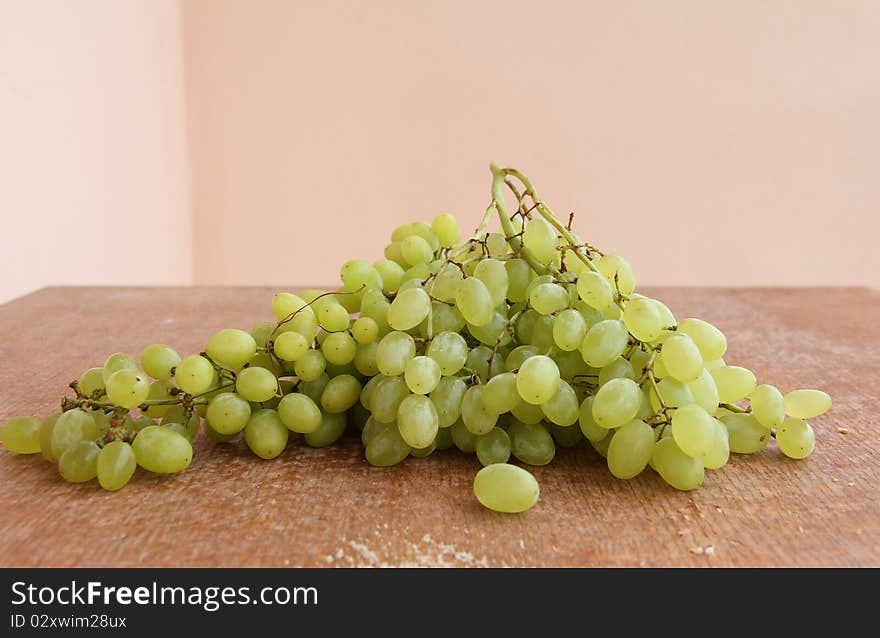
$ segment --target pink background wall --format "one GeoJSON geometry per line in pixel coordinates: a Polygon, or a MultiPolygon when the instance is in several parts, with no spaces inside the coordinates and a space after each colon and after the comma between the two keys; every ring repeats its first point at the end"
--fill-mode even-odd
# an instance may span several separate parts
{"type": "Polygon", "coordinates": [[[580,1],[320,2],[216,0],[77,2],[0,3],[23,24],[15,29],[0,20],[0,91],[13,93],[12,113],[0,117],[0,131],[14,140],[0,155],[0,176],[14,175],[12,189],[0,188],[0,209],[15,231],[2,236],[2,261],[27,264],[28,277],[0,285],[1,298],[47,283],[152,282],[255,284],[331,283],[347,257],[378,258],[394,224],[450,210],[470,229],[487,204],[490,159],[523,168],[558,212],[577,211],[576,227],[585,238],[630,257],[643,284],[740,285],[880,284],[878,154],[880,147],[880,86],[874,78],[880,53],[880,3],[869,1],[580,1]],[[126,245],[122,271],[108,272],[106,255],[59,240],[23,238],[36,223],[42,231],[73,214],[97,221],[112,212],[109,229],[126,245]],[[159,244],[144,244],[159,232],[159,244]]]}

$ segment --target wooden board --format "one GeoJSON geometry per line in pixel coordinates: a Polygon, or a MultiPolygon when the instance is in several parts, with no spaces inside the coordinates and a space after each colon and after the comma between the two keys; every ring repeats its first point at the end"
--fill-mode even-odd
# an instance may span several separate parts
{"type": "MultiPolygon", "coordinates": [[[[483,510],[470,492],[478,461],[451,450],[388,469],[370,468],[355,437],[332,449],[316,450],[295,443],[273,462],[256,459],[241,443],[216,447],[199,438],[192,467],[179,476],[163,478],[140,471],[121,493],[104,493],[96,483],[75,486],[62,482],[54,467],[37,456],[20,457],[0,449],[0,565],[9,566],[732,566],[880,565],[880,534],[878,398],[880,394],[880,292],[863,289],[650,289],[680,316],[699,316],[719,325],[729,337],[728,363],[744,364],[785,391],[798,387],[823,387],[834,397],[834,409],[814,422],[818,449],[806,462],[785,460],[774,446],[750,457],[734,456],[724,469],[709,473],[702,489],[692,493],[675,492],[650,471],[631,481],[615,480],[589,445],[562,451],[550,466],[533,469],[543,492],[534,509],[516,517],[483,510]]],[[[214,330],[230,326],[247,327],[270,316],[271,288],[49,288],[0,306],[0,418],[52,412],[68,382],[115,351],[136,352],[155,340],[195,353],[214,330]]]]}

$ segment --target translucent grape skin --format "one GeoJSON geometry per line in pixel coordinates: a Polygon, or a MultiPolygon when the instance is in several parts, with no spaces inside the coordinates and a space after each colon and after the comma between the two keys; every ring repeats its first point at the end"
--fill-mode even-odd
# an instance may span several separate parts
{"type": "Polygon", "coordinates": [[[484,387],[481,396],[482,407],[489,413],[499,415],[514,409],[521,400],[517,390],[517,377],[515,373],[507,372],[493,376],[484,387]]]}
{"type": "Polygon", "coordinates": [[[616,430],[607,450],[607,460],[608,468],[614,476],[620,479],[630,479],[641,473],[650,460],[654,450],[655,440],[653,429],[642,420],[634,420],[616,430]]]}
{"type": "Polygon", "coordinates": [[[642,395],[640,387],[633,380],[625,378],[618,378],[610,381],[601,387],[595,396],[592,406],[592,413],[596,423],[600,426],[610,429],[622,426],[630,422],[636,417],[642,402],[642,395]]]}
{"type": "Polygon", "coordinates": [[[467,387],[462,379],[455,377],[444,377],[439,381],[437,387],[430,393],[430,399],[435,405],[438,415],[438,424],[440,428],[449,428],[461,417],[461,407],[467,387]]]}
{"type": "Polygon", "coordinates": [[[673,437],[664,437],[655,443],[650,464],[670,486],[682,491],[689,491],[697,488],[702,484],[704,477],[704,466],[702,460],[688,456],[678,446],[673,437]]]}
{"type": "Polygon", "coordinates": [[[94,441],[80,441],[66,449],[59,459],[59,472],[66,481],[73,483],[81,483],[89,481],[97,476],[97,460],[101,450],[94,441]]]}
{"type": "Polygon", "coordinates": [[[322,414],[316,403],[307,395],[300,393],[289,393],[282,398],[277,407],[277,411],[280,419],[289,430],[293,432],[305,434],[316,431],[321,426],[322,414]]]}
{"type": "Polygon", "coordinates": [[[754,373],[747,369],[739,366],[723,366],[710,371],[718,390],[720,403],[734,403],[750,396],[756,388],[756,379],[754,373]]]}
{"type": "Polygon", "coordinates": [[[148,397],[150,390],[150,385],[146,377],[139,372],[127,369],[116,371],[107,381],[107,394],[110,401],[119,406],[130,409],[142,404],[148,397]]]}
{"type": "Polygon", "coordinates": [[[175,375],[175,380],[179,388],[188,394],[195,395],[209,389],[215,373],[214,369],[210,362],[205,358],[199,355],[190,355],[182,360],[176,368],[175,375]]]}
{"type": "Polygon", "coordinates": [[[555,445],[551,435],[542,425],[529,425],[515,421],[508,430],[508,435],[511,440],[511,453],[518,459],[524,463],[537,466],[545,465],[551,462],[555,455],[555,445]]]}
{"type": "Polygon", "coordinates": [[[236,392],[247,401],[258,403],[267,401],[276,395],[277,389],[277,381],[275,375],[268,370],[258,367],[251,367],[241,370],[236,378],[236,392]]]}
{"type": "Polygon", "coordinates": [[[482,281],[474,277],[468,277],[457,284],[456,291],[456,306],[468,323],[478,327],[486,325],[491,322],[495,313],[490,292],[482,281]]]}
{"type": "Polygon", "coordinates": [[[560,378],[559,369],[556,363],[550,357],[543,355],[538,355],[525,360],[517,373],[516,384],[517,390],[521,398],[528,403],[535,405],[540,405],[551,399],[557,390],[560,378]]]}
{"type": "Polygon", "coordinates": [[[101,486],[108,491],[117,491],[126,485],[134,474],[137,465],[134,451],[128,443],[121,441],[112,441],[103,447],[97,456],[96,463],[96,475],[101,486]]]}
{"type": "Polygon", "coordinates": [[[775,428],[780,426],[784,421],[786,412],[784,402],[784,398],[780,391],[774,386],[766,384],[762,384],[757,387],[750,397],[750,409],[756,420],[765,428],[775,428]]]}
{"type": "Polygon", "coordinates": [[[530,509],[537,502],[540,492],[538,484],[533,475],[524,469],[505,463],[493,463],[485,467],[478,472],[474,480],[474,493],[479,502],[490,510],[503,513],[519,513],[530,509]]]}
{"type": "Polygon", "coordinates": [[[251,416],[251,408],[249,403],[238,394],[226,392],[217,395],[208,404],[206,417],[214,430],[221,434],[232,435],[243,430],[251,416]]]}
{"type": "Polygon", "coordinates": [[[247,332],[237,329],[223,329],[210,337],[206,346],[206,353],[211,359],[220,364],[235,370],[239,369],[251,359],[256,352],[257,345],[255,339],[247,332]]]}
{"type": "Polygon", "coordinates": [[[148,426],[141,430],[135,438],[132,446],[138,465],[149,471],[162,474],[167,474],[181,472],[191,464],[193,452],[191,444],[185,437],[169,429],[159,426],[148,426]]]}
{"type": "Polygon", "coordinates": [[[15,417],[5,422],[0,431],[0,443],[10,451],[17,454],[35,454],[41,452],[41,442],[40,433],[42,422],[34,417],[15,417]]]}
{"type": "Polygon", "coordinates": [[[755,453],[766,447],[771,437],[771,430],[760,423],[753,414],[734,414],[724,415],[720,419],[728,431],[729,448],[731,452],[745,454],[755,453]]]}
{"type": "Polygon", "coordinates": [[[385,467],[396,465],[408,457],[412,449],[403,439],[397,427],[388,427],[373,437],[367,446],[365,452],[367,460],[372,466],[385,467]]]}
{"type": "Polygon", "coordinates": [[[495,427],[487,433],[477,437],[475,445],[475,451],[479,461],[484,466],[496,463],[506,463],[509,459],[511,452],[511,444],[510,439],[506,431],[497,427],[495,427]]]}
{"type": "MultiPolygon", "coordinates": [[[[140,360],[142,367],[147,374],[157,380],[169,380],[173,375],[174,370],[181,360],[180,355],[172,348],[164,344],[153,344],[148,346],[142,351],[140,360]]],[[[88,396],[90,392],[83,392],[88,396]]]]}
{"type": "Polygon", "coordinates": [[[797,419],[810,419],[822,415],[830,409],[832,402],[830,396],[826,393],[822,391],[813,389],[801,389],[787,393],[784,397],[784,408],[786,414],[797,419]]]}
{"type": "Polygon", "coordinates": [[[428,356],[417,356],[408,361],[405,368],[405,380],[409,388],[413,393],[420,394],[428,394],[435,389],[441,378],[441,368],[436,360],[428,356]]]}
{"type": "Polygon", "coordinates": [[[53,457],[59,459],[68,448],[81,441],[94,441],[98,434],[97,424],[91,414],[80,409],[74,409],[65,412],[57,419],[51,437],[51,452],[53,457]]]}
{"type": "Polygon", "coordinates": [[[435,335],[427,349],[426,354],[438,363],[443,376],[455,375],[464,366],[469,352],[465,338],[456,332],[443,331],[435,335]]]}
{"type": "Polygon", "coordinates": [[[305,434],[304,439],[307,445],[318,448],[325,447],[333,444],[343,436],[347,426],[347,418],[346,413],[326,413],[322,413],[321,425],[314,431],[305,434]]]}
{"type": "Polygon", "coordinates": [[[253,453],[266,460],[275,458],[282,453],[287,444],[289,436],[289,430],[281,421],[276,410],[262,409],[252,415],[244,429],[245,441],[253,453]]]}
{"type": "Polygon", "coordinates": [[[397,416],[397,423],[401,436],[408,446],[419,449],[429,446],[434,439],[439,428],[439,419],[436,409],[430,399],[422,395],[410,395],[401,401],[397,416]]]}
{"type": "Polygon", "coordinates": [[[811,427],[807,422],[797,418],[787,418],[776,432],[776,439],[779,449],[788,457],[794,459],[804,459],[812,453],[815,445],[815,435],[811,427]]]}
{"type": "Polygon", "coordinates": [[[464,395],[461,410],[461,418],[466,428],[476,435],[482,435],[488,433],[496,424],[498,419],[498,415],[487,410],[483,404],[483,395],[487,386],[481,385],[477,385],[469,387],[464,395]]]}

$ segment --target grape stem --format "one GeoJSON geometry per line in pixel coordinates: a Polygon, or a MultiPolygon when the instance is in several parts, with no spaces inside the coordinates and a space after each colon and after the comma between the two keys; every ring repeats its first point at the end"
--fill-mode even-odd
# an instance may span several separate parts
{"type": "Polygon", "coordinates": [[[732,412],[742,414],[749,411],[734,404],[730,403],[721,403],[720,406],[731,411],[732,412]]]}

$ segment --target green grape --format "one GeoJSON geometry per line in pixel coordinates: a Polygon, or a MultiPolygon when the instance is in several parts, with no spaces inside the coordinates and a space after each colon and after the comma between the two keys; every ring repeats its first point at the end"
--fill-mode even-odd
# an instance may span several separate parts
{"type": "Polygon", "coordinates": [[[404,374],[407,362],[415,356],[416,349],[413,337],[404,332],[395,331],[388,334],[380,340],[376,357],[376,361],[380,372],[386,376],[395,376],[404,374]]]}
{"type": "Polygon", "coordinates": [[[460,239],[460,231],[457,220],[450,213],[443,213],[434,218],[431,224],[431,229],[438,239],[440,246],[447,248],[454,246],[460,239]]]}
{"type": "Polygon", "coordinates": [[[686,318],[679,322],[677,328],[678,332],[690,336],[696,344],[702,355],[704,362],[722,358],[727,348],[726,338],[720,330],[708,322],[693,318],[686,318]]]}
{"type": "Polygon", "coordinates": [[[785,408],[783,394],[773,385],[763,384],[756,387],[755,391],[750,395],[750,408],[754,417],[760,425],[767,429],[779,427],[783,422],[785,418],[785,408]]]}
{"type": "Polygon", "coordinates": [[[461,418],[466,428],[476,435],[484,434],[490,431],[495,425],[498,419],[498,415],[490,412],[483,407],[483,396],[486,386],[482,385],[475,385],[467,389],[462,401],[461,410],[461,418]]]}
{"type": "Polygon", "coordinates": [[[553,328],[552,332],[554,341],[557,347],[565,351],[572,351],[577,350],[583,341],[587,331],[587,327],[586,322],[581,314],[577,310],[571,309],[567,309],[560,312],[553,323],[553,328]]]}
{"type": "Polygon", "coordinates": [[[372,439],[381,432],[390,427],[397,428],[397,424],[395,423],[390,424],[382,423],[370,417],[367,421],[361,432],[361,439],[362,445],[366,448],[372,439]]]}
{"type": "Polygon", "coordinates": [[[363,407],[370,411],[372,410],[372,396],[376,386],[386,377],[380,373],[369,378],[369,379],[362,389],[360,397],[360,402],[363,407]]]}
{"type": "Polygon", "coordinates": [[[687,384],[687,387],[691,392],[694,402],[704,408],[708,413],[712,414],[718,409],[719,403],[719,395],[715,381],[711,374],[708,370],[703,369],[697,379],[687,384]]]}
{"type": "MultiPolygon", "coordinates": [[[[157,401],[172,401],[176,395],[171,393],[176,390],[170,381],[160,380],[156,380],[149,384],[149,388],[146,400],[146,402],[157,401]]],[[[170,404],[157,404],[155,405],[149,405],[144,411],[148,416],[161,419],[171,406],[170,404]]]]}
{"type": "Polygon", "coordinates": [[[102,488],[108,491],[117,491],[126,485],[133,475],[136,468],[136,460],[132,447],[127,443],[120,441],[112,441],[102,448],[96,458],[96,475],[102,488]]]}
{"type": "Polygon", "coordinates": [[[499,312],[495,312],[491,321],[484,326],[479,327],[468,324],[468,330],[477,340],[486,345],[492,347],[496,345],[507,345],[510,341],[510,335],[508,329],[508,321],[506,317],[499,312]]]}
{"type": "Polygon", "coordinates": [[[556,253],[557,239],[556,230],[546,221],[542,218],[534,218],[526,223],[522,237],[522,244],[531,252],[538,262],[545,264],[549,263],[556,253]]]}
{"type": "Polygon", "coordinates": [[[664,364],[670,376],[684,383],[690,383],[699,378],[704,369],[702,357],[698,348],[692,338],[685,334],[676,334],[665,340],[662,345],[663,359],[664,364]]]}
{"type": "Polygon", "coordinates": [[[451,448],[454,444],[452,437],[451,427],[447,428],[440,428],[434,442],[435,450],[445,450],[451,448]]]}
{"type": "Polygon", "coordinates": [[[428,263],[433,257],[433,252],[429,243],[423,238],[417,235],[412,235],[402,240],[401,245],[401,252],[405,261],[411,266],[415,266],[428,263]]]}
{"type": "Polygon", "coordinates": [[[504,262],[508,277],[507,297],[511,302],[516,303],[524,302],[527,298],[527,292],[533,276],[533,272],[527,262],[522,259],[517,258],[508,260],[504,262]]]}
{"type": "Polygon", "coordinates": [[[538,355],[525,360],[517,373],[516,384],[518,393],[525,402],[535,405],[540,405],[551,399],[556,392],[559,384],[560,378],[558,366],[550,357],[543,355],[538,355]]]}
{"type": "Polygon", "coordinates": [[[555,345],[553,333],[553,327],[555,323],[556,316],[539,316],[532,329],[531,340],[531,345],[535,346],[541,354],[549,354],[555,345]]]}
{"type": "Polygon", "coordinates": [[[175,376],[175,380],[179,388],[184,392],[191,395],[199,394],[210,388],[215,375],[215,371],[212,365],[206,358],[199,355],[191,355],[184,358],[176,368],[175,376]]]}
{"type": "Polygon", "coordinates": [[[352,362],[356,371],[365,376],[372,377],[379,373],[378,362],[377,364],[378,345],[377,341],[372,343],[363,345],[358,345],[353,362],[352,362]]]}
{"type": "MultiPolygon", "coordinates": [[[[439,333],[448,331],[456,333],[463,329],[466,323],[462,315],[457,309],[446,304],[436,302],[432,304],[432,329],[434,333],[439,333]]],[[[427,337],[427,321],[422,324],[422,329],[421,333],[423,337],[427,337]]]]}
{"type": "Polygon", "coordinates": [[[276,326],[275,322],[269,321],[262,321],[253,326],[250,332],[256,343],[265,346],[270,339],[275,330],[276,326]]]}
{"type": "Polygon", "coordinates": [[[400,264],[392,260],[387,259],[374,262],[373,267],[379,275],[382,281],[382,289],[388,293],[393,293],[398,289],[401,283],[404,271],[400,264]]]}
{"type": "Polygon", "coordinates": [[[238,436],[237,434],[229,435],[224,435],[217,432],[206,421],[205,428],[205,435],[208,440],[214,443],[226,443],[232,441],[238,436]]]}
{"type": "Polygon", "coordinates": [[[91,368],[83,373],[79,378],[77,382],[78,389],[85,397],[93,397],[97,391],[103,394],[105,387],[103,376],[103,368],[91,368]]]}
{"type": "Polygon", "coordinates": [[[622,319],[629,332],[639,340],[645,342],[655,341],[664,329],[663,320],[657,307],[653,300],[645,297],[634,297],[627,301],[622,313],[622,319]]]}
{"type": "Polygon", "coordinates": [[[696,404],[690,404],[677,409],[672,417],[672,434],[678,447],[687,455],[704,461],[713,458],[719,443],[718,439],[719,431],[716,420],[700,406],[696,404]]]}
{"type": "Polygon", "coordinates": [[[59,459],[65,451],[80,441],[94,441],[98,435],[97,425],[91,414],[77,408],[65,412],[57,419],[51,435],[51,453],[53,457],[59,459]]]}
{"type": "Polygon", "coordinates": [[[289,430],[281,421],[276,411],[269,409],[262,409],[252,415],[244,429],[245,442],[254,454],[264,459],[273,459],[280,455],[286,447],[289,436],[289,430]]]}
{"type": "Polygon", "coordinates": [[[721,421],[726,427],[728,432],[729,448],[731,452],[745,454],[755,453],[765,448],[771,437],[770,429],[761,424],[752,414],[732,413],[721,417],[721,421]]]}
{"type": "Polygon", "coordinates": [[[170,423],[169,424],[161,426],[167,428],[183,436],[192,443],[193,438],[185,426],[179,423],[170,423]]]}
{"type": "Polygon", "coordinates": [[[10,451],[17,454],[35,454],[41,452],[41,441],[40,432],[42,423],[39,419],[32,417],[13,417],[5,422],[0,432],[0,443],[10,451]]]}
{"type": "Polygon", "coordinates": [[[504,304],[507,297],[507,292],[509,285],[509,279],[507,270],[503,262],[492,258],[486,258],[479,261],[474,270],[474,277],[482,281],[485,285],[489,293],[494,307],[504,304]]]}
{"type": "MultiPolygon", "coordinates": [[[[243,399],[256,403],[264,402],[274,397],[277,391],[277,379],[273,373],[263,368],[255,367],[249,367],[240,371],[237,375],[235,385],[236,391],[243,399]]],[[[303,359],[297,362],[298,365],[303,359]]]]}
{"type": "Polygon", "coordinates": [[[429,397],[434,404],[437,412],[440,428],[447,428],[451,426],[460,418],[462,403],[467,387],[462,379],[455,377],[442,377],[429,397]]]}
{"type": "MultiPolygon", "coordinates": [[[[259,367],[268,370],[274,374],[274,371],[278,369],[275,361],[272,356],[264,352],[259,352],[254,355],[247,364],[246,367],[259,367]]],[[[219,380],[219,376],[215,374],[212,384],[216,384],[219,380]]]]}
{"type": "Polygon", "coordinates": [[[642,377],[651,355],[647,351],[636,348],[632,352],[628,358],[628,360],[634,373],[634,378],[642,377]]]}
{"type": "Polygon", "coordinates": [[[485,381],[494,376],[504,371],[504,359],[501,352],[496,352],[493,357],[493,350],[485,345],[481,345],[471,350],[466,361],[465,367],[475,372],[481,380],[485,381]],[[491,372],[490,369],[490,358],[491,360],[491,372]]]}
{"type": "Polygon", "coordinates": [[[427,293],[421,288],[409,288],[398,293],[389,308],[387,317],[389,325],[395,330],[406,331],[418,326],[428,315],[431,310],[431,300],[427,293]]]}
{"type": "Polygon", "coordinates": [[[652,466],[660,475],[666,483],[678,490],[687,491],[695,489],[701,485],[704,477],[704,462],[698,458],[693,458],[684,453],[677,445],[674,437],[664,437],[655,443],[651,460],[652,466]]]}
{"type": "MultiPolygon", "coordinates": [[[[192,412],[187,418],[187,412],[185,408],[179,404],[170,407],[166,414],[162,417],[161,424],[164,426],[174,424],[182,424],[187,434],[187,438],[192,440],[198,432],[201,424],[200,420],[200,416],[198,412],[192,412]]],[[[151,425],[156,425],[152,419],[141,417],[132,423],[132,427],[137,431],[151,425]]]]}
{"type": "Polygon", "coordinates": [[[490,256],[497,257],[506,255],[509,249],[508,243],[503,234],[499,233],[489,233],[486,237],[486,244],[490,256]]]}
{"type": "Polygon", "coordinates": [[[249,403],[237,394],[229,392],[224,392],[211,399],[208,405],[206,417],[212,428],[219,433],[229,435],[237,433],[243,430],[251,416],[251,408],[249,403]]]}
{"type": "Polygon", "coordinates": [[[553,424],[550,429],[551,434],[557,447],[570,448],[575,447],[583,442],[584,437],[579,427],[565,426],[553,424]]]}
{"type": "Polygon", "coordinates": [[[641,420],[633,420],[615,431],[607,450],[607,465],[612,474],[618,479],[630,479],[641,473],[648,463],[653,453],[655,442],[654,432],[651,427],[641,420]]]}
{"type": "Polygon", "coordinates": [[[317,332],[317,319],[311,307],[307,306],[306,302],[295,294],[283,292],[275,295],[272,301],[272,310],[279,322],[285,322],[278,328],[282,331],[292,330],[300,333],[308,339],[313,339],[317,332]]]}
{"type": "Polygon", "coordinates": [[[475,449],[478,459],[483,466],[499,463],[506,463],[510,457],[511,451],[511,444],[510,439],[505,430],[495,427],[487,433],[476,437],[475,449]]]}
{"type": "Polygon", "coordinates": [[[815,435],[810,425],[806,422],[797,418],[787,418],[780,427],[776,430],[776,440],[780,450],[788,457],[794,459],[801,459],[805,458],[811,454],[815,445],[815,435]]]}
{"type": "Polygon", "coordinates": [[[294,362],[294,370],[297,377],[306,382],[313,381],[319,378],[323,375],[326,368],[326,360],[323,354],[317,350],[309,350],[294,362]]]}
{"type": "Polygon", "coordinates": [[[537,312],[532,309],[528,309],[522,312],[515,325],[515,330],[516,338],[521,342],[528,344],[531,342],[533,329],[536,323],[541,316],[537,312]]]}
{"type": "Polygon", "coordinates": [[[403,440],[398,427],[387,427],[372,438],[366,448],[365,453],[367,461],[373,466],[382,467],[387,467],[395,465],[407,458],[411,451],[411,447],[403,440]]]}
{"type": "Polygon", "coordinates": [[[313,432],[307,432],[305,436],[306,445],[310,447],[326,447],[335,443],[342,437],[348,424],[345,412],[340,412],[336,414],[325,413],[321,420],[321,426],[313,432]]]}
{"type": "Polygon", "coordinates": [[[734,403],[747,397],[756,389],[756,379],[754,373],[745,368],[737,366],[724,366],[710,371],[718,390],[720,403],[734,403]]]}
{"type": "MultiPolygon", "coordinates": [[[[39,444],[42,455],[46,460],[54,462],[59,459],[53,454],[51,444],[52,436],[56,422],[62,413],[57,412],[48,416],[41,422],[39,432],[39,444]]],[[[2,431],[0,431],[0,439],[2,439],[2,431]]]]}
{"type": "Polygon", "coordinates": [[[727,463],[730,452],[728,431],[725,425],[714,417],[712,420],[714,428],[714,438],[711,446],[702,458],[704,465],[706,469],[718,469],[727,463]]]}
{"type": "Polygon", "coordinates": [[[483,409],[490,414],[500,415],[513,409],[521,401],[516,386],[516,373],[506,372],[492,377],[484,387],[481,394],[481,401],[483,409]]]}
{"type": "Polygon", "coordinates": [[[604,311],[612,305],[614,297],[614,293],[609,283],[602,274],[590,271],[581,273],[578,278],[577,287],[578,294],[580,298],[584,303],[593,308],[600,311],[604,311]]]}
{"type": "Polygon", "coordinates": [[[584,361],[592,367],[603,368],[622,355],[628,345],[629,333],[624,323],[618,320],[603,320],[590,327],[579,349],[584,361]]]}
{"type": "Polygon", "coordinates": [[[360,344],[364,345],[373,343],[378,339],[379,327],[375,320],[369,317],[360,317],[352,324],[351,333],[355,340],[360,344]]]}
{"type": "Polygon", "coordinates": [[[519,369],[524,361],[529,358],[540,353],[537,348],[531,345],[522,345],[514,348],[506,358],[504,369],[507,372],[512,372],[519,369]]]}
{"type": "Polygon", "coordinates": [[[371,410],[373,417],[381,422],[388,423],[396,421],[399,406],[402,400],[410,394],[408,387],[405,381],[402,377],[387,377],[378,384],[373,392],[371,402],[371,410]]]}
{"type": "Polygon", "coordinates": [[[133,408],[143,403],[148,397],[150,390],[150,385],[145,375],[132,370],[119,370],[107,379],[107,392],[109,400],[118,406],[129,409],[133,408]]]}
{"type": "Polygon", "coordinates": [[[710,371],[718,368],[726,366],[726,363],[723,358],[720,358],[712,360],[704,360],[704,368],[710,371]]]}
{"type": "Polygon", "coordinates": [[[431,296],[438,300],[445,302],[454,302],[456,289],[458,284],[463,278],[463,274],[459,268],[451,264],[444,264],[432,283],[430,284],[431,288],[431,296]]]}
{"type": "Polygon", "coordinates": [[[177,352],[169,346],[162,344],[153,344],[142,350],[140,361],[145,372],[154,379],[168,381],[173,375],[173,371],[180,362],[181,358],[177,352]]]}
{"type": "Polygon", "coordinates": [[[187,438],[172,430],[159,426],[148,426],[139,431],[132,445],[138,465],[151,472],[166,474],[181,472],[189,466],[192,460],[192,447],[187,438]]]}
{"type": "Polygon", "coordinates": [[[365,261],[356,259],[345,262],[340,271],[340,277],[345,287],[350,290],[355,290],[362,287],[378,289],[382,289],[382,280],[375,268],[365,261]]]}
{"type": "Polygon", "coordinates": [[[597,441],[590,440],[591,447],[603,458],[607,460],[608,450],[610,446],[610,443],[613,439],[614,435],[614,431],[605,430],[607,436],[597,441]]]}
{"type": "Polygon", "coordinates": [[[601,441],[609,434],[608,429],[602,427],[597,424],[593,416],[592,408],[594,400],[594,396],[589,396],[585,398],[580,407],[578,420],[581,431],[588,440],[595,443],[601,441]]]}
{"type": "MultiPolygon", "coordinates": [[[[662,397],[664,405],[668,408],[677,408],[695,403],[695,399],[689,386],[671,378],[667,378],[661,380],[657,385],[660,397],[662,397]]],[[[649,394],[651,405],[655,412],[660,410],[662,406],[659,401],[656,393],[651,389],[649,394]]]]}
{"type": "Polygon", "coordinates": [[[343,365],[352,362],[357,352],[357,343],[348,332],[336,332],[334,333],[329,333],[321,347],[321,351],[328,363],[339,365],[343,365]]]}
{"type": "Polygon", "coordinates": [[[434,444],[433,440],[431,444],[424,448],[412,448],[409,455],[418,458],[424,458],[428,456],[434,452],[436,448],[435,442],[434,444]]]}
{"type": "Polygon", "coordinates": [[[315,401],[307,395],[300,393],[292,393],[284,396],[277,406],[277,412],[281,421],[290,431],[305,434],[316,431],[322,424],[322,414],[315,401]]]}
{"type": "Polygon", "coordinates": [[[560,380],[557,390],[551,399],[540,406],[543,413],[549,421],[559,426],[570,426],[577,422],[579,415],[579,405],[578,398],[574,390],[569,384],[564,381],[560,380]]]}
{"type": "Polygon", "coordinates": [[[599,372],[598,380],[600,387],[606,384],[613,379],[622,378],[636,380],[636,374],[630,362],[622,357],[619,357],[606,366],[602,367],[599,372]]]}
{"type": "Polygon", "coordinates": [[[94,441],[79,441],[67,449],[61,456],[58,463],[60,475],[67,481],[73,483],[81,483],[89,481],[97,476],[97,460],[101,450],[94,441]]]}
{"type": "Polygon", "coordinates": [[[809,419],[822,415],[830,409],[832,401],[829,395],[823,391],[812,389],[801,389],[787,393],[784,397],[784,410],[788,415],[797,419],[809,419]]]}
{"type": "Polygon", "coordinates": [[[428,394],[435,389],[441,378],[441,370],[439,365],[433,358],[426,356],[417,356],[407,362],[404,377],[409,389],[414,393],[423,395],[428,394]]]}
{"type": "Polygon", "coordinates": [[[297,332],[291,331],[279,334],[273,343],[273,351],[281,360],[295,362],[307,352],[309,348],[309,344],[304,336],[297,332]]]}
{"type": "Polygon", "coordinates": [[[464,337],[455,332],[444,331],[437,334],[427,347],[426,354],[439,364],[440,370],[443,376],[450,376],[459,372],[464,365],[468,354],[468,347],[464,337]]]}
{"type": "Polygon", "coordinates": [[[610,253],[606,253],[600,259],[595,262],[595,266],[606,279],[613,289],[625,296],[631,295],[635,288],[636,283],[634,275],[630,265],[624,258],[618,255],[610,253]]]}
{"type": "Polygon", "coordinates": [[[413,266],[405,271],[402,278],[402,282],[398,290],[398,293],[408,287],[407,282],[413,281],[414,284],[418,286],[422,280],[426,279],[430,275],[431,270],[427,263],[424,263],[413,266]]]}
{"type": "Polygon", "coordinates": [[[251,359],[256,352],[256,341],[249,333],[239,329],[223,329],[210,337],[206,345],[206,354],[214,361],[233,370],[239,369],[251,359]]]}
{"type": "Polygon", "coordinates": [[[538,500],[540,491],[537,481],[531,473],[519,467],[505,463],[495,463],[482,468],[476,475],[473,488],[475,496],[484,507],[497,512],[506,513],[519,513],[530,509],[538,500]]]}
{"type": "Polygon", "coordinates": [[[397,416],[397,423],[402,439],[412,448],[421,449],[430,445],[433,441],[439,428],[439,417],[433,402],[429,398],[422,395],[410,395],[403,399],[399,406],[397,416]]]}
{"type": "Polygon", "coordinates": [[[495,313],[491,295],[483,282],[475,277],[468,277],[457,284],[456,291],[456,306],[463,317],[468,323],[478,327],[483,326],[491,322],[495,313]]]}
{"type": "Polygon", "coordinates": [[[393,241],[385,246],[384,254],[387,259],[403,266],[407,265],[403,257],[401,245],[401,241],[393,241]]]}
{"type": "Polygon", "coordinates": [[[625,378],[619,378],[611,380],[600,388],[595,396],[592,407],[593,418],[599,426],[610,429],[622,426],[633,420],[637,415],[642,403],[642,395],[640,387],[633,380],[625,378]]]}
{"type": "Polygon", "coordinates": [[[524,401],[519,401],[515,407],[510,411],[512,416],[520,422],[531,425],[541,423],[545,417],[539,405],[530,404],[524,401]]]}
{"type": "Polygon", "coordinates": [[[551,435],[541,424],[530,425],[515,421],[508,430],[508,434],[511,440],[511,451],[514,457],[525,463],[538,466],[550,463],[555,455],[555,445],[551,435]]]}
{"type": "Polygon", "coordinates": [[[333,300],[322,304],[316,313],[319,324],[324,330],[331,332],[337,332],[345,330],[349,327],[350,320],[349,311],[337,301],[333,300]]]}
{"type": "Polygon", "coordinates": [[[325,388],[321,398],[321,403],[323,410],[329,413],[337,413],[344,412],[354,406],[358,401],[361,389],[361,383],[354,377],[348,374],[344,374],[335,377],[330,380],[325,388]]]}
{"type": "Polygon", "coordinates": [[[449,428],[454,444],[459,450],[465,453],[475,453],[477,436],[468,430],[462,421],[458,420],[449,428]]]}
{"type": "Polygon", "coordinates": [[[105,362],[102,372],[102,379],[105,386],[110,377],[116,372],[122,370],[128,370],[137,371],[138,367],[137,362],[130,356],[124,353],[116,353],[111,355],[105,362]]]}
{"type": "Polygon", "coordinates": [[[529,299],[530,304],[539,314],[546,315],[561,311],[569,306],[570,301],[570,297],[566,289],[559,285],[554,283],[542,283],[532,289],[529,299]]]}

